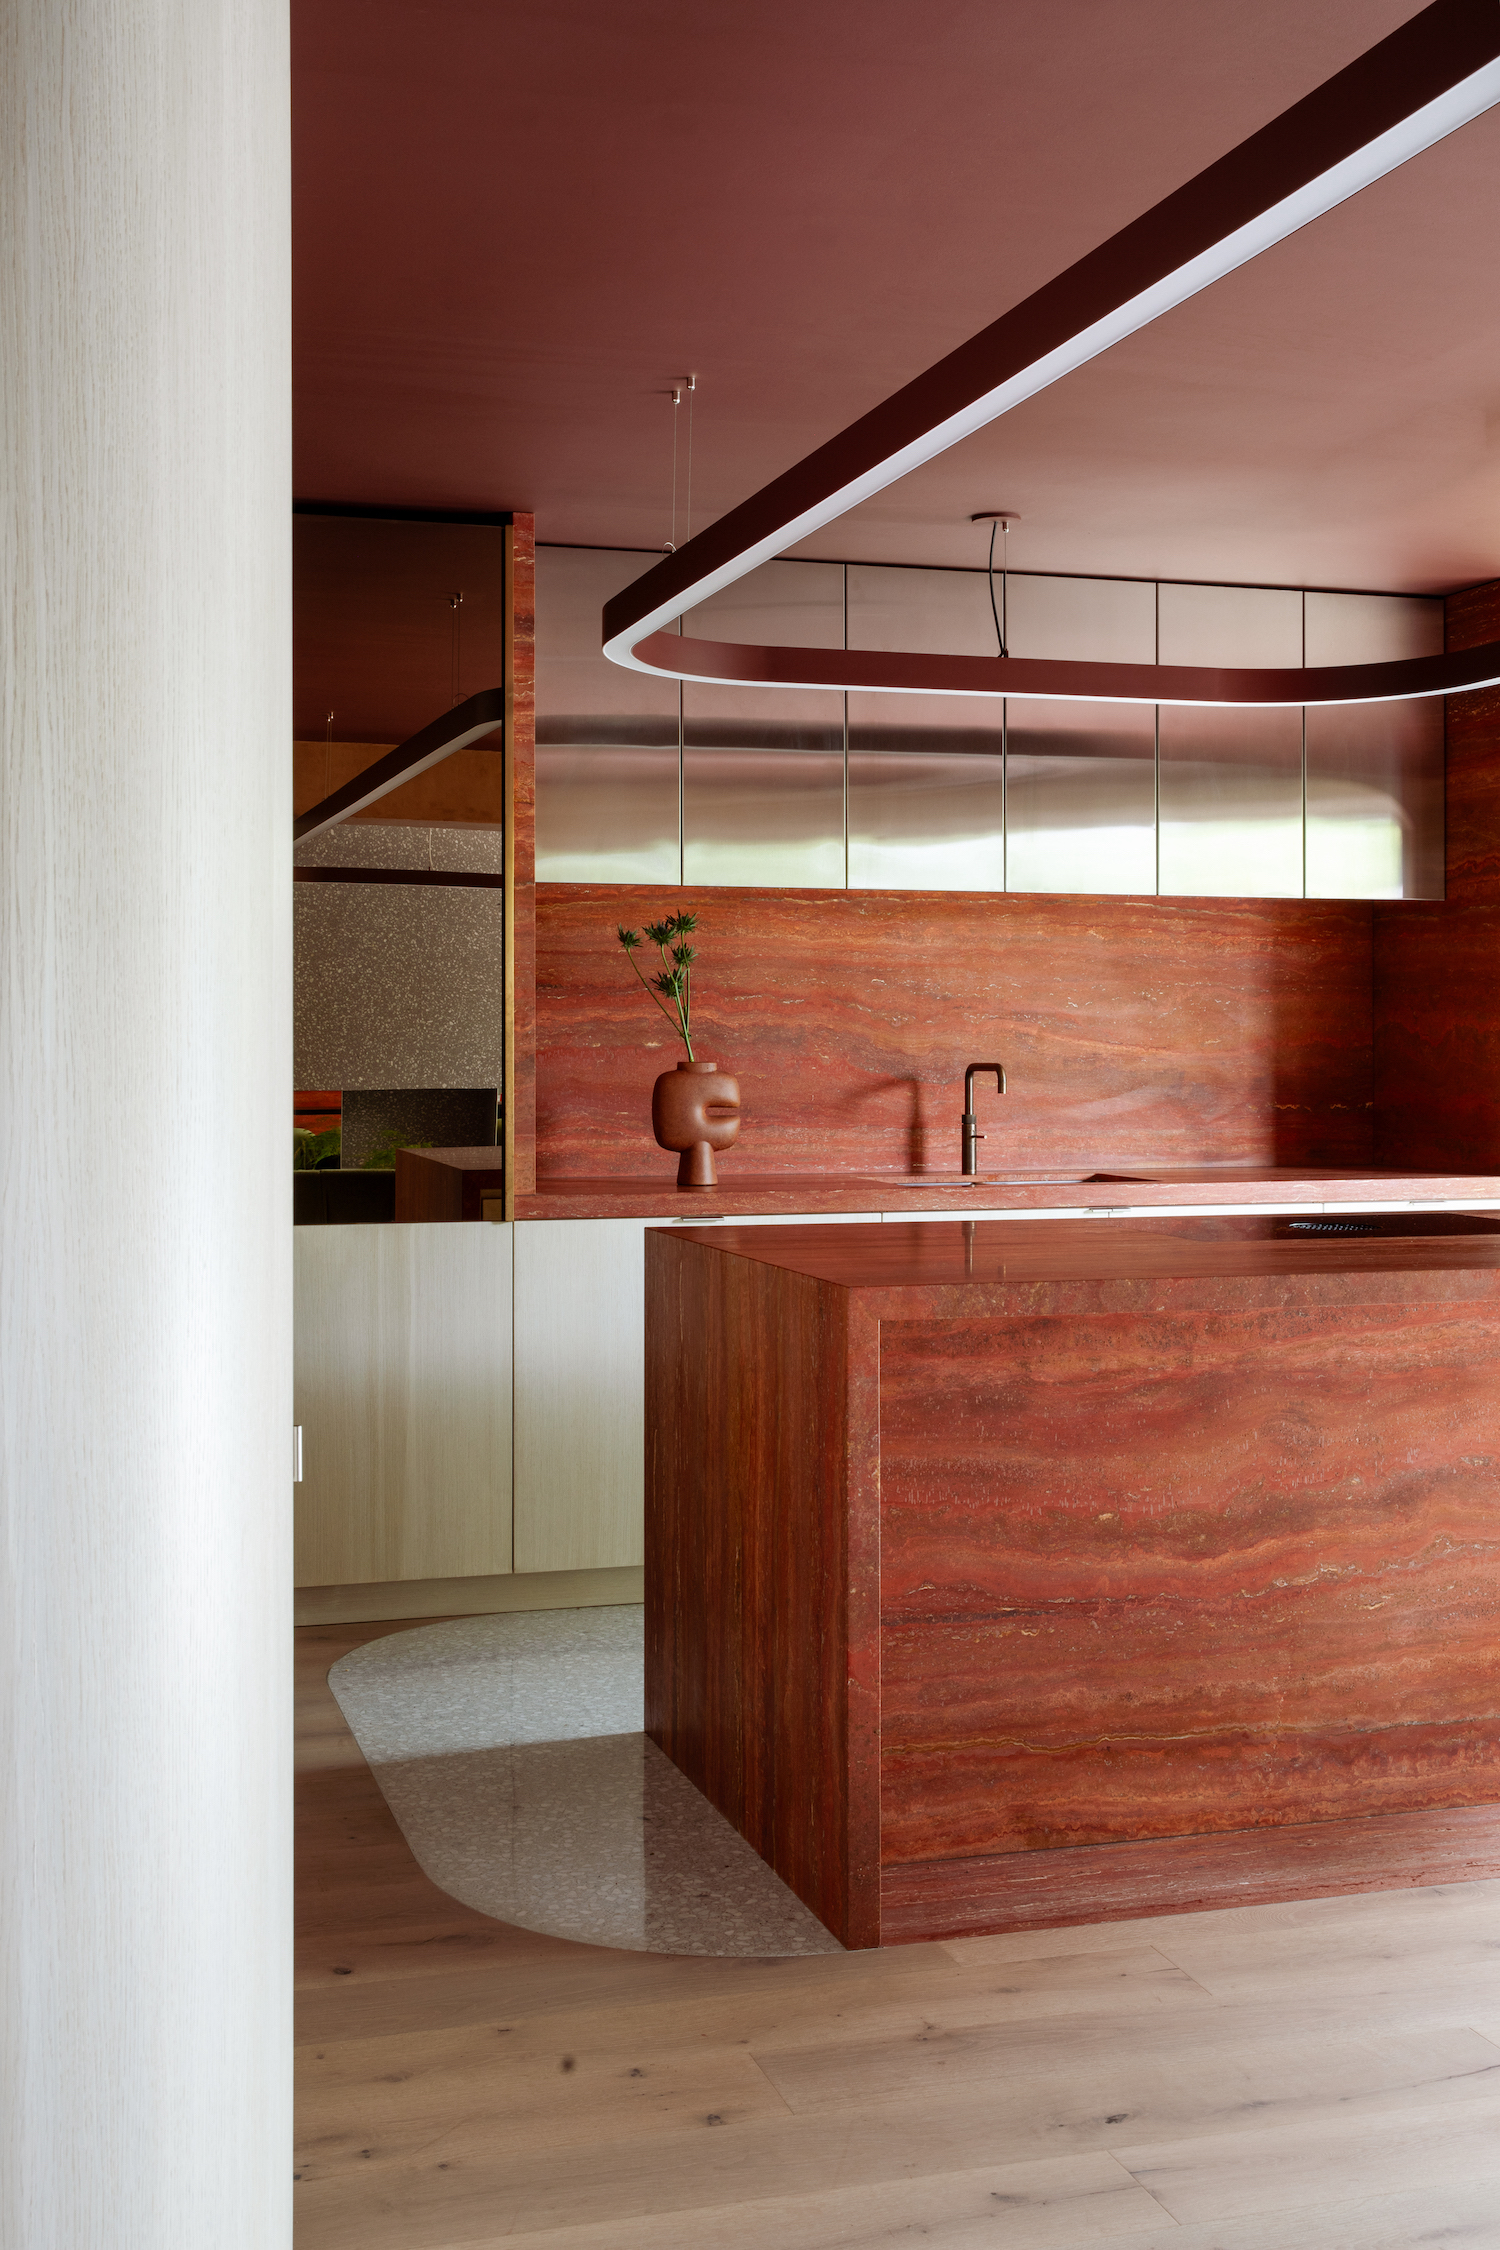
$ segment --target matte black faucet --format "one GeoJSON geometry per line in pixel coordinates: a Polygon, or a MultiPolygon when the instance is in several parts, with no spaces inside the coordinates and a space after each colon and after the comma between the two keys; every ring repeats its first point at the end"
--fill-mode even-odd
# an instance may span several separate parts
{"type": "Polygon", "coordinates": [[[974,1109],[973,1084],[976,1073],[995,1073],[999,1091],[1003,1094],[1007,1089],[1005,1067],[997,1063],[972,1063],[966,1067],[964,1086],[964,1110],[962,1118],[962,1172],[965,1177],[977,1177],[977,1141],[988,1136],[977,1133],[974,1109]]]}

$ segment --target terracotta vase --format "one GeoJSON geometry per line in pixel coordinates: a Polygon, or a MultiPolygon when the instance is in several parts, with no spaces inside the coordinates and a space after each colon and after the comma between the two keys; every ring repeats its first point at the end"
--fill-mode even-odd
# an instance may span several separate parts
{"type": "Polygon", "coordinates": [[[713,1152],[728,1148],[737,1137],[740,1125],[740,1100],[737,1080],[720,1072],[716,1062],[685,1059],[657,1079],[653,1088],[652,1119],[656,1141],[665,1149],[681,1152],[677,1180],[678,1189],[712,1189],[717,1183],[713,1152]]]}

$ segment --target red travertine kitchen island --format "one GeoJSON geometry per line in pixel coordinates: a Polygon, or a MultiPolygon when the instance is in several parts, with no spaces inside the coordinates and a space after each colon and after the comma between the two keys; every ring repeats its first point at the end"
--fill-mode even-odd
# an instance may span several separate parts
{"type": "Polygon", "coordinates": [[[1500,1223],[1484,1216],[1270,1217],[672,1229],[647,1236],[647,1730],[845,1944],[855,1946],[1494,1872],[1488,1806],[1500,1797],[1500,1223]]]}

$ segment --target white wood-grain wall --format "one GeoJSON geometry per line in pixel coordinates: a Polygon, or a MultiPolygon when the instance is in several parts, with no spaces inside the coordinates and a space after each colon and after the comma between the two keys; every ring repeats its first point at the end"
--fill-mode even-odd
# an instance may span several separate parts
{"type": "Polygon", "coordinates": [[[0,13],[0,901],[0,1773],[0,2243],[23,2250],[279,2250],[290,2241],[290,1035],[289,161],[287,12],[280,0],[10,0],[0,13]]]}

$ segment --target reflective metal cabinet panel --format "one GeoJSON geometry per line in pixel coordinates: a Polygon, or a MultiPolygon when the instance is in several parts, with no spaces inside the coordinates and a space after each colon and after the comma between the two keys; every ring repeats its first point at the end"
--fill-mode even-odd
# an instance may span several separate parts
{"type": "Polygon", "coordinates": [[[695,885],[834,888],[845,885],[842,696],[830,698],[838,708],[837,747],[822,751],[691,746],[693,714],[685,718],[689,741],[683,753],[683,881],[695,885]]]}
{"type": "Polygon", "coordinates": [[[1004,588],[1006,639],[1010,655],[1051,660],[1152,663],[1155,659],[1156,587],[1150,582],[1037,575],[1012,572],[1004,588]]]}
{"type": "MultiPolygon", "coordinates": [[[[1164,895],[1297,896],[1303,892],[1302,717],[1300,710],[1180,708],[1163,706],[1159,715],[1159,888],[1164,895]]],[[[1294,590],[1161,584],[1158,595],[1158,649],[1162,664],[1298,666],[1302,651],[1302,596],[1294,590]]]]}
{"type": "Polygon", "coordinates": [[[1162,582],[1158,589],[1158,661],[1165,665],[1299,666],[1302,661],[1302,595],[1298,590],[1162,582]]]}
{"type": "Polygon", "coordinates": [[[844,643],[844,572],[842,564],[777,560],[762,565],[732,587],[685,614],[683,630],[690,637],[768,645],[843,647],[844,643]]]}
{"type": "MultiPolygon", "coordinates": [[[[1299,712],[1008,703],[990,700],[670,685],[605,664],[599,649],[599,608],[652,558],[610,551],[542,549],[538,566],[538,872],[541,879],[918,888],[1268,896],[1442,896],[1442,712],[1436,703],[1321,709],[1299,712]]],[[[1013,654],[1102,661],[1297,666],[1338,663],[1421,654],[1441,647],[1441,602],[1406,597],[1061,577],[996,573],[1013,654]]],[[[688,632],[738,641],[879,648],[990,655],[997,645],[986,572],[775,561],[688,617],[688,632]]]]}
{"type": "Polygon", "coordinates": [[[538,742],[563,745],[617,743],[675,745],[677,734],[677,683],[665,681],[611,664],[601,653],[601,612],[606,600],[641,576],[657,558],[650,553],[540,547],[536,565],[536,706],[538,742]]]}
{"type": "Polygon", "coordinates": [[[1159,716],[1159,889],[1163,895],[1298,897],[1303,893],[1302,720],[1301,710],[1190,710],[1162,707],[1159,716]]]}
{"type": "Polygon", "coordinates": [[[1156,890],[1156,811],[1155,714],[1151,708],[1085,703],[1049,703],[1013,698],[1007,700],[1007,888],[1016,891],[1151,893],[1156,890]]]}
{"type": "Polygon", "coordinates": [[[611,665],[602,655],[600,615],[604,601],[650,567],[652,555],[604,550],[541,548],[537,557],[537,668],[536,873],[539,881],[676,882],[679,878],[679,699],[677,685],[611,665]]]}
{"type": "MultiPolygon", "coordinates": [[[[1306,736],[1306,878],[1309,897],[1440,898],[1444,895],[1444,754],[1443,703],[1431,701],[1308,708],[1306,736]]],[[[1307,661],[1311,665],[1383,660],[1441,652],[1443,642],[1443,604],[1436,599],[1310,592],[1305,596],[1307,661]]]]}
{"type": "Polygon", "coordinates": [[[671,746],[656,748],[538,745],[536,756],[536,874],[539,881],[579,883],[676,883],[680,880],[679,759],[674,718],[671,746]]]}
{"type": "MultiPolygon", "coordinates": [[[[924,653],[995,656],[997,643],[987,575],[970,571],[850,564],[848,568],[848,647],[857,649],[902,650],[924,653]]],[[[1000,581],[997,573],[995,594],[998,602],[1000,581]]]]}
{"type": "MultiPolygon", "coordinates": [[[[1003,704],[999,699],[851,693],[848,699],[849,743],[849,886],[946,890],[1001,890],[1004,886],[1004,761],[1003,704]]],[[[903,573],[907,576],[957,576],[949,573],[903,573]]]]}
{"type": "MultiPolygon", "coordinates": [[[[683,685],[683,881],[729,886],[840,887],[844,884],[844,697],[836,692],[683,685]]],[[[801,646],[843,646],[843,566],[777,561],[763,566],[726,593],[688,613],[683,624],[689,636],[801,646]]]]}

